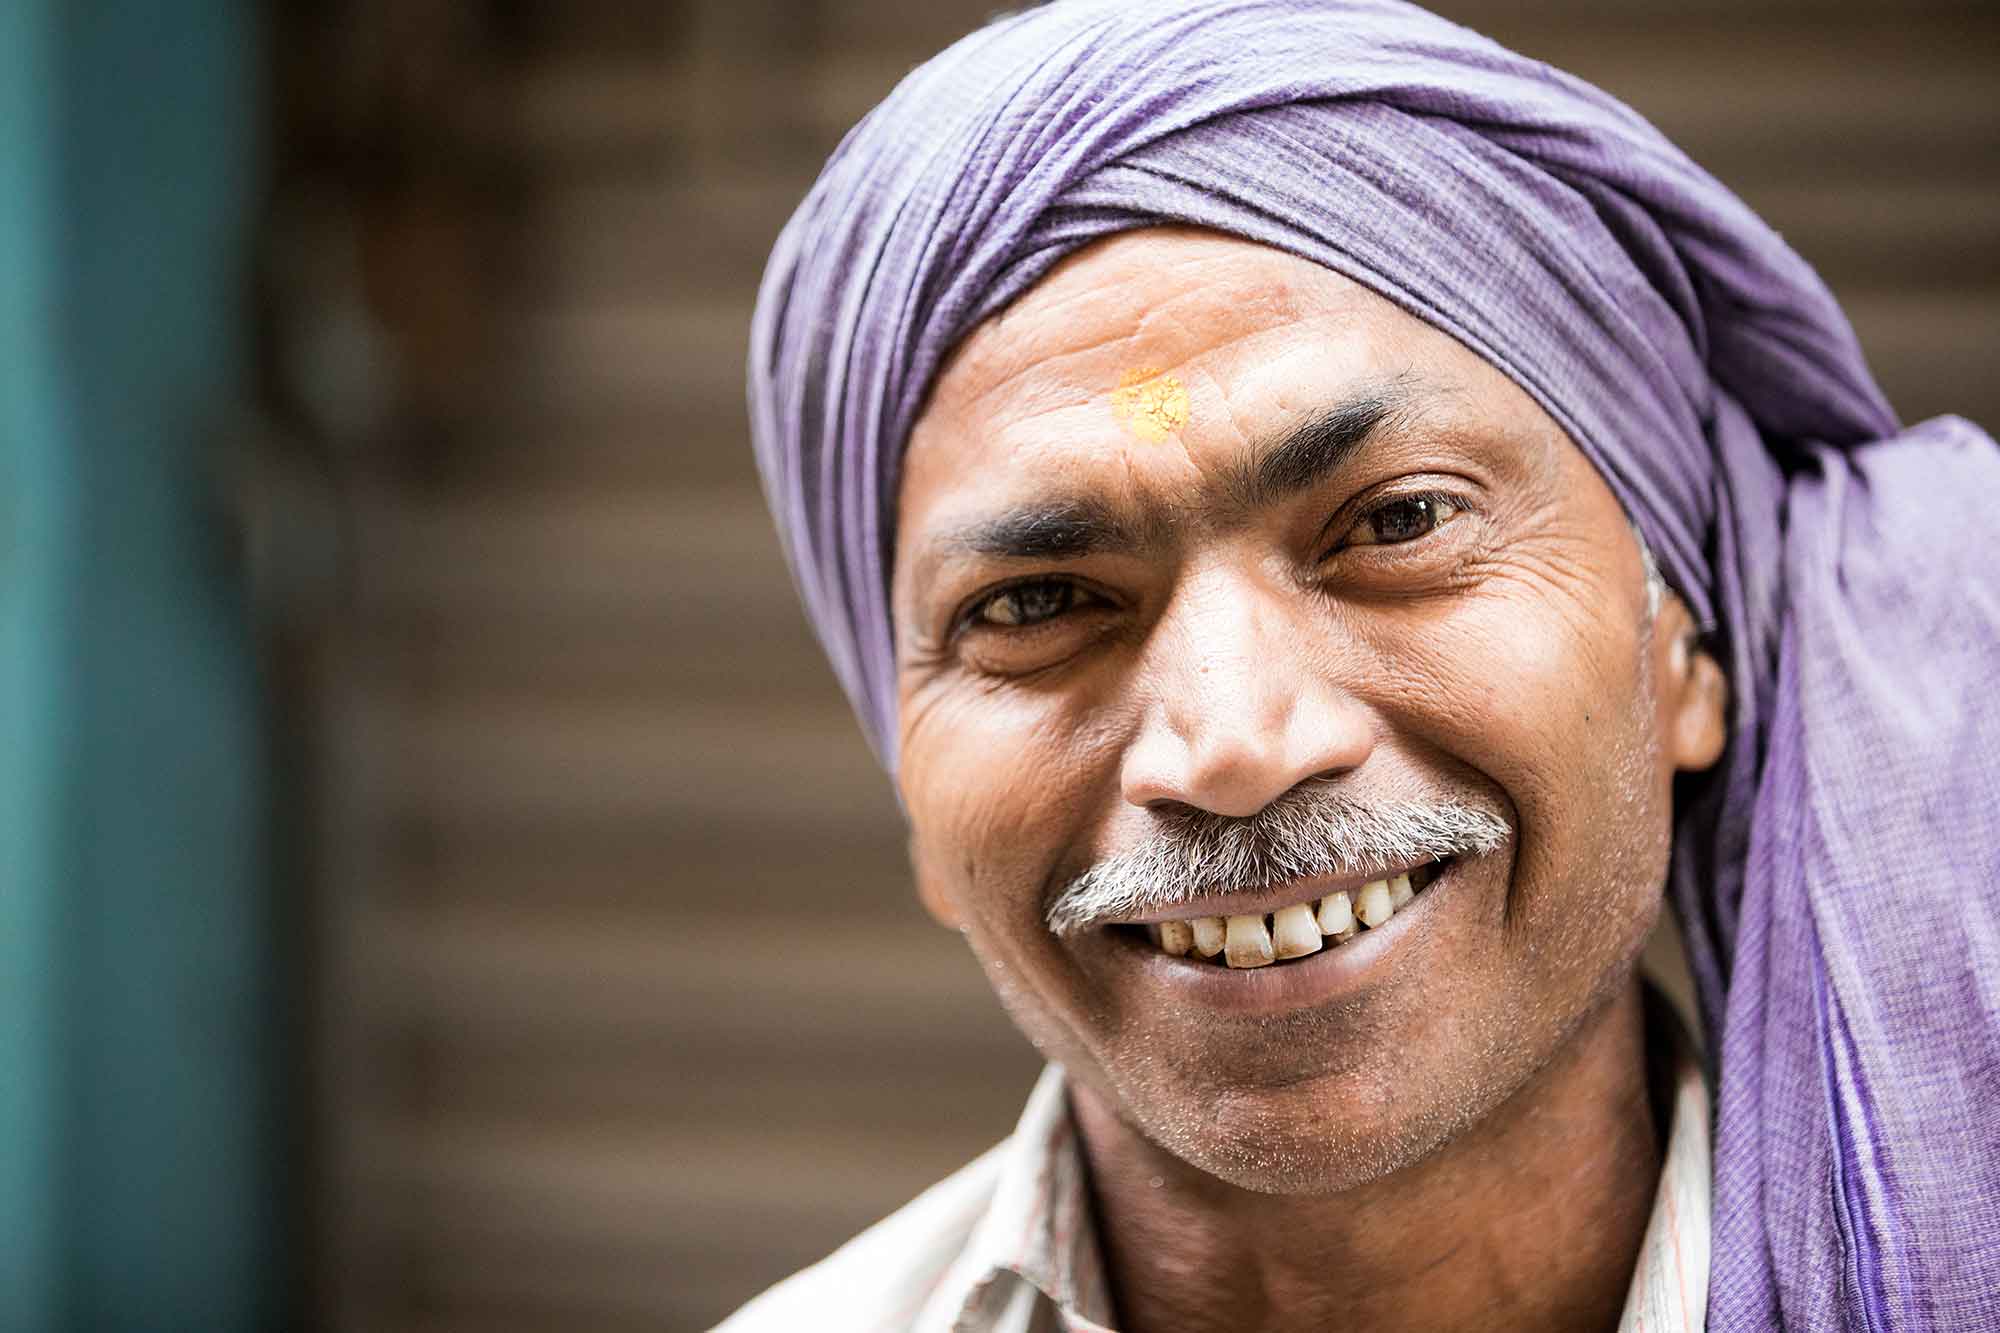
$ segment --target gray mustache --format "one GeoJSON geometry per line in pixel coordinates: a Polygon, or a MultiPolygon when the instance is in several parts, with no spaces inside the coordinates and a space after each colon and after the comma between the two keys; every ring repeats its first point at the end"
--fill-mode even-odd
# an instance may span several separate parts
{"type": "Polygon", "coordinates": [[[1343,876],[1446,857],[1485,854],[1506,843],[1510,826],[1488,810],[1455,800],[1372,805],[1343,795],[1331,781],[1311,781],[1297,787],[1252,816],[1234,818],[1188,808],[1165,815],[1159,832],[1142,845],[1094,864],[1057,893],[1044,913],[1048,928],[1059,937],[1077,934],[1107,922],[1174,908],[1216,892],[1260,889],[1315,876],[1343,876]]]}

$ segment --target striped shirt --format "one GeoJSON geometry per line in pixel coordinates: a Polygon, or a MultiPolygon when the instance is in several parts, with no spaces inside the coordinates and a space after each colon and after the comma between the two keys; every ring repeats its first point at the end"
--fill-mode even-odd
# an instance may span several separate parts
{"type": "MultiPolygon", "coordinates": [[[[891,1333],[1113,1333],[1111,1295],[1091,1216],[1082,1147],[1069,1111],[1063,1072],[1050,1065],[1037,1082],[1012,1136],[820,1262],[772,1288],[721,1325],[717,1333],[891,1333]]],[[[1708,1093],[1701,1063],[1683,1029],[1650,994],[1650,1037],[1668,1073],[1670,1120],[1661,1176],[1621,1320],[1621,1333],[1679,1333],[1703,1328],[1709,1268],[1711,1164],[1708,1093]]]]}

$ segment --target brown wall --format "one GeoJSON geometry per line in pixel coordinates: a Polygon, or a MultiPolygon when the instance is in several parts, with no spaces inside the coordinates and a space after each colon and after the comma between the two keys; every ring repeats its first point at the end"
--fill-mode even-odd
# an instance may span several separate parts
{"type": "MultiPolygon", "coordinates": [[[[797,612],[749,464],[740,382],[750,304],[766,247],[839,133],[912,64],[983,17],[992,0],[693,0],[673,5],[327,0],[280,9],[273,52],[282,173],[271,233],[279,368],[345,518],[346,591],[306,635],[308,908],[310,1273],[300,1316],[349,1329],[696,1329],[884,1213],[1006,1131],[1036,1066],[954,936],[928,926],[911,899],[895,808],[797,612]]],[[[1824,268],[1906,417],[1953,410],[2000,423],[2000,380],[1989,368],[2000,321],[2000,21],[1982,4],[1611,0],[1463,0],[1448,12],[1622,93],[1733,184],[1824,268]]]]}

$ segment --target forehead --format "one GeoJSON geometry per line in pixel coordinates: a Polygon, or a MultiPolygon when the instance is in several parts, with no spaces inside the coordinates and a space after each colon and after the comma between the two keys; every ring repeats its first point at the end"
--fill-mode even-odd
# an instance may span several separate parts
{"type": "Polygon", "coordinates": [[[1154,490],[1216,489],[1240,474],[1244,456],[1301,417],[1387,385],[1413,385],[1416,405],[1439,424],[1506,426],[1537,434],[1554,423],[1505,376],[1451,338],[1350,279],[1278,250],[1197,230],[1159,228],[1113,236],[1069,257],[1009,309],[972,332],[941,371],[905,454],[899,501],[899,551],[931,522],[1063,482],[1154,490]]]}
{"type": "Polygon", "coordinates": [[[1192,411],[1225,388],[1233,398],[1261,400],[1299,372],[1360,375],[1415,346],[1391,347],[1396,341],[1424,342],[1428,328],[1350,279],[1280,251],[1204,232],[1162,227],[1116,236],[1070,256],[1004,313],[972,332],[945,366],[911,438],[912,453],[942,434],[995,436],[1020,423],[1079,408],[1104,408],[1119,389],[1170,375],[1186,389],[1198,435],[1218,425],[1211,412],[1192,411]]]}

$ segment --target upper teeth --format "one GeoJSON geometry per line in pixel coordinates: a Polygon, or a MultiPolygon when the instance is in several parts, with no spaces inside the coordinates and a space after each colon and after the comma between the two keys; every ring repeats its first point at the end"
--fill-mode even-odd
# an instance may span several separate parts
{"type": "Polygon", "coordinates": [[[1370,882],[1352,894],[1343,891],[1284,907],[1267,916],[1242,915],[1162,922],[1154,929],[1158,944],[1168,953],[1179,957],[1192,952],[1206,958],[1221,954],[1231,968],[1252,968],[1317,952],[1323,947],[1323,936],[1343,943],[1364,928],[1380,927],[1417,894],[1408,873],[1370,882]]]}
{"type": "Polygon", "coordinates": [[[1221,917],[1203,917],[1190,922],[1192,946],[1203,957],[1213,957],[1222,952],[1226,941],[1225,925],[1221,917]]]}
{"type": "Polygon", "coordinates": [[[1273,962],[1275,955],[1272,941],[1262,916],[1239,915],[1226,918],[1225,959],[1230,967],[1243,968],[1262,966],[1273,962]]]}

